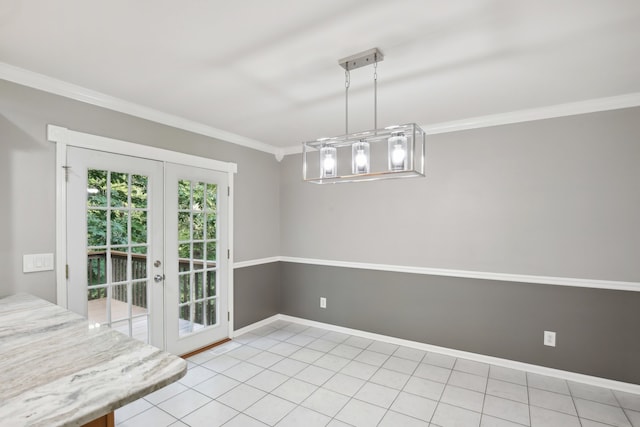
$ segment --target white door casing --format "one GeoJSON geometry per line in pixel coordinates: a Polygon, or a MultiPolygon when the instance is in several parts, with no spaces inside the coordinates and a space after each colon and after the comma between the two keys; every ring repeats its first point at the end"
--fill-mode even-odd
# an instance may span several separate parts
{"type": "MultiPolygon", "coordinates": [[[[227,262],[226,273],[221,276],[220,286],[225,285],[227,294],[224,300],[229,308],[233,307],[233,275],[229,273],[232,269],[233,259],[233,174],[237,172],[237,166],[233,163],[229,163],[162,149],[127,142],[69,130],[65,128],[52,125],[48,125],[48,139],[56,144],[56,266],[57,304],[67,308],[71,299],[68,294],[66,272],[69,257],[67,237],[67,193],[66,176],[68,172],[67,165],[67,152],[69,147],[78,147],[159,161],[165,163],[169,162],[221,172],[226,175],[227,185],[229,190],[225,212],[227,218],[226,235],[226,245],[229,255],[227,262]]],[[[227,329],[227,336],[233,337],[233,311],[229,309],[229,319],[227,329]]]]}

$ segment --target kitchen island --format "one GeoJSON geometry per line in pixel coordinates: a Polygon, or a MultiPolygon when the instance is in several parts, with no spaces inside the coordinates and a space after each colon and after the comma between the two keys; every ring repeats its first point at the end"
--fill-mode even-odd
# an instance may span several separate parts
{"type": "Polygon", "coordinates": [[[180,379],[186,372],[186,362],[180,358],[128,337],[107,327],[91,324],[83,317],[46,301],[27,294],[19,294],[0,299],[0,425],[4,427],[23,426],[72,426],[113,424],[113,410],[180,379]]]}

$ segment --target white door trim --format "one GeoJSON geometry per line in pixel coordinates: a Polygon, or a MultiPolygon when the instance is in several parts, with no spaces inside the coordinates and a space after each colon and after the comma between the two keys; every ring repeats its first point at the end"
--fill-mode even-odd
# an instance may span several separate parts
{"type": "Polygon", "coordinates": [[[56,144],[56,286],[57,304],[65,308],[68,306],[66,273],[67,257],[66,224],[67,220],[66,205],[67,201],[66,186],[66,169],[67,147],[70,146],[95,150],[165,162],[175,163],[228,173],[230,192],[228,203],[229,246],[230,252],[228,282],[228,307],[231,314],[229,322],[229,337],[233,332],[233,196],[233,174],[237,172],[237,164],[205,158],[155,147],[142,145],[71,130],[59,126],[48,124],[47,129],[47,139],[56,144]]]}
{"type": "Polygon", "coordinates": [[[65,308],[68,308],[67,282],[66,271],[67,259],[67,220],[66,216],[67,194],[66,178],[67,174],[66,164],[67,150],[67,144],[61,141],[56,143],[56,168],[55,172],[56,178],[56,253],[55,257],[56,269],[56,298],[57,304],[65,308]]]}
{"type": "Polygon", "coordinates": [[[75,131],[62,127],[49,124],[47,127],[47,137],[49,141],[61,143],[72,146],[120,154],[165,162],[170,162],[208,169],[224,172],[237,173],[237,165],[234,163],[220,161],[154,147],[99,136],[75,131]]]}
{"type": "Polygon", "coordinates": [[[234,236],[233,232],[234,228],[234,205],[233,201],[234,193],[234,172],[227,172],[229,195],[227,206],[228,226],[228,240],[227,244],[229,252],[227,281],[228,285],[228,307],[227,307],[229,315],[228,322],[229,334],[229,338],[233,338],[235,312],[233,304],[234,302],[234,250],[234,236]]]}

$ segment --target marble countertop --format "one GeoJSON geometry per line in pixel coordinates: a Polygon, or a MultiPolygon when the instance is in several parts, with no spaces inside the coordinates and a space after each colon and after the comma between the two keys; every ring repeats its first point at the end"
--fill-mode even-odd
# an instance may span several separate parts
{"type": "Polygon", "coordinates": [[[128,337],[107,327],[94,327],[84,318],[49,302],[27,294],[20,294],[0,299],[0,423],[3,427],[16,426],[80,426],[181,378],[186,372],[186,362],[180,358],[128,337]]]}

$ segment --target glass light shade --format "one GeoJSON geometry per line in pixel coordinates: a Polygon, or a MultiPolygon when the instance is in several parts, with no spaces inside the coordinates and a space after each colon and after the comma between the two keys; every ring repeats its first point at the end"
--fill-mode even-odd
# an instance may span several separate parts
{"type": "Polygon", "coordinates": [[[403,132],[393,132],[391,137],[388,140],[388,167],[389,171],[403,171],[408,169],[408,165],[407,138],[403,132]]]}
{"type": "Polygon", "coordinates": [[[425,173],[425,133],[420,127],[412,123],[327,138],[323,138],[303,143],[302,169],[303,181],[320,184],[341,183],[396,178],[424,177],[425,173]]]}
{"type": "Polygon", "coordinates": [[[337,176],[337,151],[335,147],[322,147],[320,150],[320,170],[322,178],[332,178],[337,176]]]}
{"type": "Polygon", "coordinates": [[[362,174],[370,172],[370,144],[365,141],[360,141],[352,145],[352,174],[362,174]]]}

